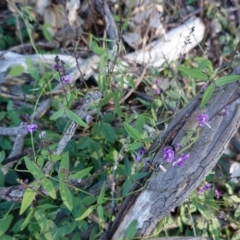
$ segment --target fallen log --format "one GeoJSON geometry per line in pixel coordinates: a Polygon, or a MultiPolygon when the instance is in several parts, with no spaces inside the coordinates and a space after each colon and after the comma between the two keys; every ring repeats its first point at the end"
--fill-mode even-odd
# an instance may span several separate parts
{"type": "MultiPolygon", "coordinates": [[[[151,149],[156,153],[153,160],[152,166],[166,164],[166,160],[163,156],[163,149],[167,146],[172,146],[181,140],[188,130],[195,130],[198,125],[197,118],[198,114],[208,114],[210,121],[211,129],[206,126],[202,128],[196,141],[184,152],[189,154],[189,158],[182,167],[173,166],[170,163],[165,166],[167,172],[154,172],[150,167],[146,170],[150,173],[141,183],[145,187],[140,189],[139,184],[133,188],[133,193],[124,201],[116,219],[108,232],[106,239],[123,239],[127,228],[133,221],[137,221],[137,237],[146,237],[152,234],[157,224],[173,209],[183,203],[200,184],[213,168],[219,159],[225,147],[236,132],[240,124],[240,84],[236,82],[216,88],[210,100],[204,109],[200,109],[201,98],[204,91],[199,92],[195,98],[182,110],[173,118],[168,127],[161,137],[157,138],[151,149]],[[221,116],[220,111],[229,105],[228,114],[225,116],[221,116]]],[[[232,74],[240,74],[240,64],[238,64],[232,74]]]]}

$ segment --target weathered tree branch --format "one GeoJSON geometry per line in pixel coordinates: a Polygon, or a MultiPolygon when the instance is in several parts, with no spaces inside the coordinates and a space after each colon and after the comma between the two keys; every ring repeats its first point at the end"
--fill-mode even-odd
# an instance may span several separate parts
{"type": "MultiPolygon", "coordinates": [[[[174,208],[182,204],[199,185],[213,168],[223,152],[224,148],[231,139],[237,130],[240,124],[240,99],[239,94],[240,88],[240,84],[237,82],[216,88],[208,104],[204,109],[200,109],[202,93],[200,93],[180,112],[173,119],[170,123],[168,128],[162,135],[162,145],[156,150],[156,154],[153,160],[153,165],[158,164],[165,164],[166,160],[163,157],[163,148],[168,145],[172,145],[180,142],[187,130],[194,130],[197,126],[197,116],[201,113],[206,113],[210,116],[210,120],[211,129],[206,126],[201,130],[200,135],[198,139],[191,148],[187,150],[190,155],[190,159],[181,168],[173,167],[171,163],[166,166],[167,172],[151,173],[152,169],[148,169],[151,176],[143,182],[146,186],[143,190],[135,193],[126,199],[121,208],[118,215],[109,232],[107,239],[123,239],[127,228],[133,220],[138,220],[138,230],[137,235],[143,237],[149,236],[153,231],[157,224],[174,208]],[[225,105],[229,105],[228,115],[223,117],[218,114],[225,105]]],[[[240,63],[233,72],[233,74],[240,74],[240,63]]]]}

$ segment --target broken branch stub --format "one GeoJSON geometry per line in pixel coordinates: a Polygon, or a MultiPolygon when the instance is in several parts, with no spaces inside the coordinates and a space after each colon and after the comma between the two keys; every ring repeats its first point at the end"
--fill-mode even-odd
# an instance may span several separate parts
{"type": "MultiPolygon", "coordinates": [[[[146,185],[143,190],[136,192],[137,188],[134,188],[135,193],[131,194],[123,203],[118,215],[111,227],[107,239],[120,239],[124,238],[126,230],[133,220],[138,220],[138,226],[137,235],[144,237],[151,235],[159,222],[173,209],[183,203],[200,184],[213,168],[220,157],[225,147],[236,132],[240,124],[240,84],[236,82],[225,86],[216,88],[209,102],[204,109],[200,109],[200,105],[203,92],[199,93],[191,102],[172,119],[167,130],[162,134],[161,139],[162,143],[156,151],[153,161],[153,167],[157,164],[166,165],[166,161],[163,157],[163,148],[168,145],[173,145],[180,142],[187,130],[195,130],[198,124],[197,119],[198,115],[204,113],[209,115],[211,128],[204,126],[200,131],[199,137],[191,147],[184,152],[189,154],[190,158],[180,167],[172,166],[171,163],[166,166],[167,172],[149,172],[153,170],[148,169],[149,173],[148,177],[141,183],[146,185]],[[219,111],[227,105],[229,105],[228,114],[225,116],[220,116],[219,111]]],[[[233,74],[240,74],[240,63],[233,72],[233,74]]]]}

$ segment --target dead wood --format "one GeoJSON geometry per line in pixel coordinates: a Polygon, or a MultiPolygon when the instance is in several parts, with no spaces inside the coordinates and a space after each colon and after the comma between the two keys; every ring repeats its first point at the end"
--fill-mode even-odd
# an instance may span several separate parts
{"type": "MultiPolygon", "coordinates": [[[[151,235],[159,222],[173,209],[183,203],[200,184],[213,168],[220,157],[225,147],[236,132],[240,123],[240,97],[239,99],[240,84],[236,82],[222,87],[217,87],[209,102],[204,109],[200,109],[200,105],[203,91],[198,94],[191,102],[172,119],[166,131],[162,134],[161,139],[162,143],[156,152],[152,165],[159,164],[165,165],[166,161],[163,157],[163,148],[169,145],[173,145],[180,142],[187,130],[194,130],[197,126],[197,116],[201,113],[205,113],[209,115],[211,128],[205,126],[201,131],[198,139],[191,148],[186,151],[190,154],[190,159],[181,168],[175,167],[170,164],[166,166],[167,172],[153,172],[148,168],[149,176],[141,183],[146,185],[143,190],[140,190],[129,196],[124,202],[115,221],[110,230],[107,239],[123,239],[126,230],[133,220],[138,220],[138,228],[137,235],[143,237],[151,235]],[[222,117],[219,113],[227,104],[229,108],[228,116],[222,117]]],[[[240,65],[239,63],[232,74],[240,74],[240,65]]],[[[156,139],[157,144],[160,139],[156,139]]],[[[138,190],[135,187],[134,191],[138,190]]]]}

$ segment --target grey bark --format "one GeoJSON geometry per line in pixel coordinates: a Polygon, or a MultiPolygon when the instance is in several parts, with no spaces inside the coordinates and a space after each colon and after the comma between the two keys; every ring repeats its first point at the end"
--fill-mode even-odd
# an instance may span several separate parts
{"type": "MultiPolygon", "coordinates": [[[[163,149],[166,145],[179,143],[181,138],[183,137],[187,130],[196,129],[197,125],[197,115],[201,113],[207,113],[210,117],[210,121],[211,129],[205,126],[201,131],[198,139],[190,149],[186,150],[190,155],[190,159],[180,168],[173,166],[170,164],[166,165],[167,172],[152,172],[150,177],[145,181],[146,187],[142,190],[133,194],[125,200],[120,211],[109,232],[107,239],[123,239],[126,230],[133,220],[138,220],[138,228],[137,235],[143,237],[151,235],[157,224],[174,208],[182,204],[200,184],[213,168],[220,157],[225,147],[236,132],[240,123],[240,94],[240,84],[237,82],[216,88],[209,102],[204,109],[200,109],[200,105],[203,91],[196,96],[187,106],[176,115],[170,123],[168,128],[162,135],[162,145],[157,151],[153,160],[153,166],[160,163],[164,165],[166,161],[163,157],[163,149]],[[229,105],[227,116],[219,116],[218,112],[227,105],[229,105]]],[[[240,63],[233,72],[233,74],[240,74],[240,63]]],[[[156,142],[160,141],[157,138],[156,142]]]]}

